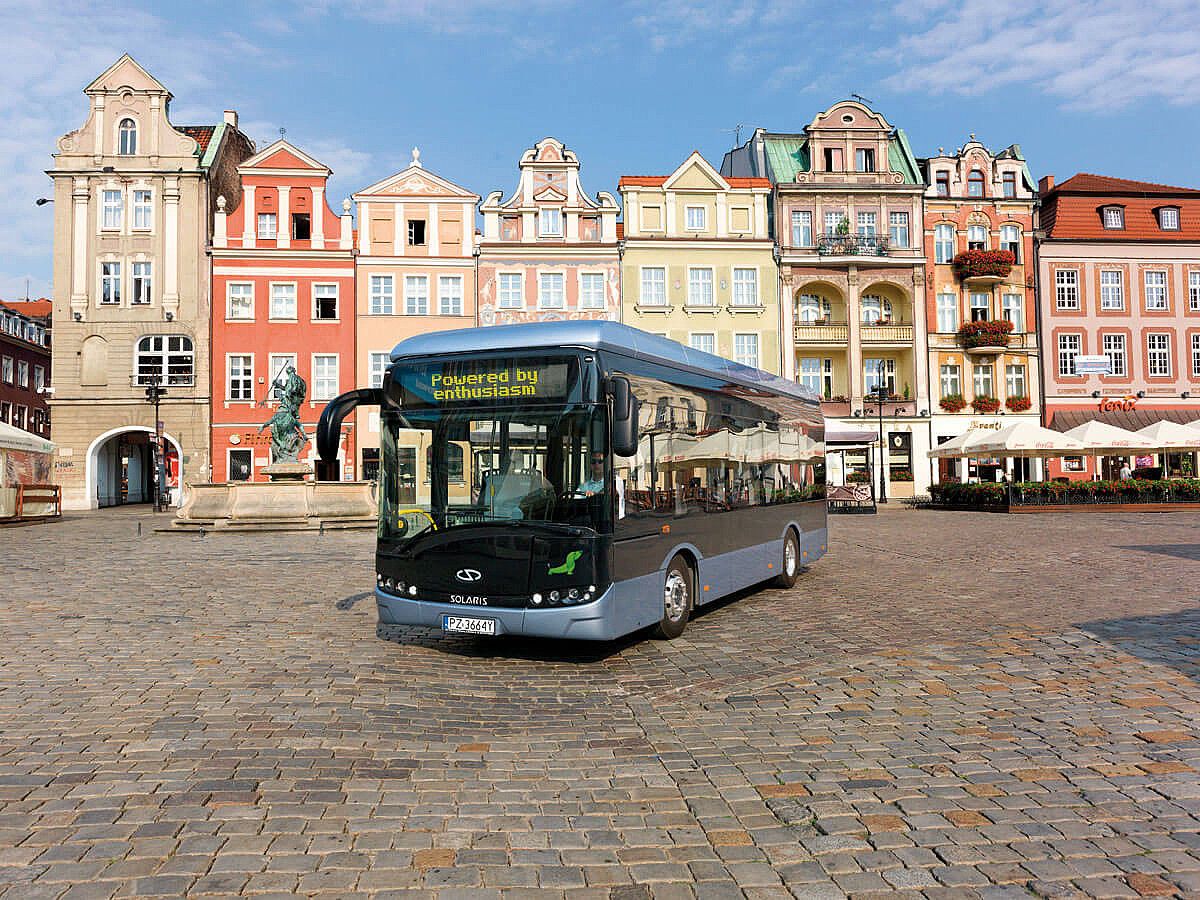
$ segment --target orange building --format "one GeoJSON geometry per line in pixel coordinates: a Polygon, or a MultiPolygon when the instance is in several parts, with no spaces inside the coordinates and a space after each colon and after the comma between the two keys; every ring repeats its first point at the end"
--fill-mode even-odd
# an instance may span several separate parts
{"type": "MultiPolygon", "coordinates": [[[[314,428],[327,401],[355,386],[355,337],[353,231],[347,202],[340,217],[329,208],[325,195],[330,169],[282,139],[238,166],[242,190],[241,205],[227,211],[224,198],[218,198],[212,250],[213,302],[212,335],[212,481],[267,480],[260,470],[270,464],[270,432],[258,430],[274,411],[287,366],[292,365],[309,386],[300,417],[310,440],[300,457],[315,460],[314,428]]],[[[354,426],[346,424],[340,453],[342,481],[355,479],[354,426]]]]}

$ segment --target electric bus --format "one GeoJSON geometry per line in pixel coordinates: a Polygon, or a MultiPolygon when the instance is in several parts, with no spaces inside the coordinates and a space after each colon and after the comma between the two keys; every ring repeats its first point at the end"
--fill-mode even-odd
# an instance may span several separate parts
{"type": "Polygon", "coordinates": [[[409,338],[394,347],[381,389],[352,392],[329,404],[317,437],[320,455],[335,454],[341,419],[355,404],[380,404],[379,513],[375,593],[380,624],[425,626],[451,633],[609,640],[650,626],[664,639],[679,636],[697,607],[765,581],[788,587],[827,550],[823,422],[817,396],[796,383],[621,324],[597,321],[563,321],[439,332],[409,338]]]}

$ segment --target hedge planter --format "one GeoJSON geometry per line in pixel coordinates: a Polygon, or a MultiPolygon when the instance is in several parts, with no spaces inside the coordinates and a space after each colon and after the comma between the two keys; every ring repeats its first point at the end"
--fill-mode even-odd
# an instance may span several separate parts
{"type": "Polygon", "coordinates": [[[956,483],[935,484],[929,488],[935,508],[1019,512],[1059,510],[1093,511],[1117,507],[1160,510],[1200,508],[1200,479],[1126,479],[1117,481],[1025,482],[1011,484],[991,483],[966,484],[956,483]]]}

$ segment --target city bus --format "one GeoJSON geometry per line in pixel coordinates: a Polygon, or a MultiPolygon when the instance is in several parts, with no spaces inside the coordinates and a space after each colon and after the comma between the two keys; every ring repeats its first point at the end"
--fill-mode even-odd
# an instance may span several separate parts
{"type": "MultiPolygon", "coordinates": [[[[817,396],[794,382],[610,321],[561,321],[438,332],[410,338],[395,346],[380,390],[352,392],[380,405],[379,513],[375,593],[380,624],[425,626],[451,633],[607,640],[648,628],[667,640],[681,634],[696,607],[766,581],[787,588],[827,550],[823,422],[817,396]]],[[[335,436],[341,421],[336,417],[324,428],[335,436]]]]}

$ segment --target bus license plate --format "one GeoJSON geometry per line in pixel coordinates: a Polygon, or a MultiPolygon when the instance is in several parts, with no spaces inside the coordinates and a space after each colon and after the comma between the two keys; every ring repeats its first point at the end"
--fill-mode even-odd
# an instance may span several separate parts
{"type": "Polygon", "coordinates": [[[496,620],[492,619],[443,615],[443,631],[482,635],[496,635],[496,620]]]}

